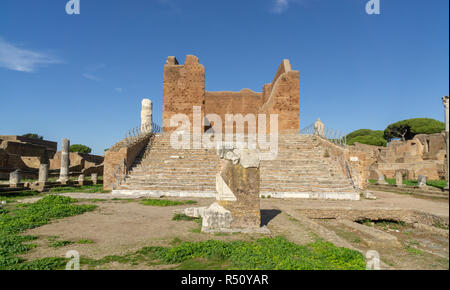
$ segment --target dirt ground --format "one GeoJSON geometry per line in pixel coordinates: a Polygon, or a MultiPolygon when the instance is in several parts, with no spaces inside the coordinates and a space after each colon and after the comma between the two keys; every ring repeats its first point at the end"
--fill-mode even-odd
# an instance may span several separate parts
{"type": "MultiPolygon", "coordinates": [[[[376,192],[378,200],[343,201],[261,199],[262,224],[270,229],[272,237],[281,235],[298,244],[306,244],[313,241],[318,237],[332,242],[338,246],[342,246],[358,250],[364,253],[369,250],[375,250],[379,252],[382,264],[387,269],[448,269],[449,250],[448,227],[446,236],[441,236],[423,229],[418,229],[409,224],[384,224],[372,223],[366,227],[379,230],[396,237],[400,246],[396,247],[381,245],[375,246],[370,243],[372,237],[363,232],[345,226],[333,219],[310,219],[302,215],[302,210],[322,210],[337,209],[341,210],[396,209],[415,210],[439,216],[448,222],[449,210],[448,200],[429,200],[411,197],[407,195],[383,192],[376,192]]],[[[141,205],[137,200],[113,200],[111,194],[64,194],[81,199],[85,203],[94,203],[99,207],[95,210],[84,214],[55,221],[50,224],[25,232],[25,234],[38,236],[38,240],[32,242],[39,245],[22,257],[29,259],[58,256],[63,257],[68,250],[77,250],[82,257],[97,259],[110,255],[121,255],[138,250],[146,246],[169,246],[174,239],[186,241],[199,241],[211,239],[227,240],[250,240],[262,237],[262,234],[207,234],[198,231],[199,225],[192,221],[173,221],[174,210],[189,207],[206,206],[214,202],[214,199],[188,198],[198,201],[197,205],[164,207],[148,206],[141,205]],[[73,244],[58,248],[50,247],[51,238],[76,242],[81,239],[91,239],[92,244],[73,244]]],[[[155,266],[137,265],[126,265],[115,262],[102,266],[102,269],[155,269],[155,266]]],[[[172,200],[186,200],[187,198],[165,198],[172,200]]],[[[29,199],[22,202],[33,202],[37,199],[29,199]]]]}

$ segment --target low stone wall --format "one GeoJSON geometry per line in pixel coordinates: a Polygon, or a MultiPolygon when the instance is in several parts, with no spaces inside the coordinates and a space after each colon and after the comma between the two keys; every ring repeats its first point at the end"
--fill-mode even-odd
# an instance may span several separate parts
{"type": "Polygon", "coordinates": [[[448,192],[435,187],[427,186],[423,188],[416,186],[418,187],[407,186],[399,187],[395,185],[391,185],[387,184],[386,185],[376,184],[370,184],[369,183],[368,188],[372,190],[387,191],[392,191],[406,193],[423,195],[436,196],[441,196],[444,198],[448,198],[449,196],[448,192]]]}
{"type": "Polygon", "coordinates": [[[125,140],[120,141],[108,150],[105,154],[103,176],[104,186],[103,186],[105,190],[113,190],[113,184],[115,171],[117,166],[123,162],[125,163],[125,170],[128,171],[132,165],[136,158],[142,151],[148,143],[152,138],[154,134],[148,134],[136,140],[130,144],[127,144],[125,140]]]}

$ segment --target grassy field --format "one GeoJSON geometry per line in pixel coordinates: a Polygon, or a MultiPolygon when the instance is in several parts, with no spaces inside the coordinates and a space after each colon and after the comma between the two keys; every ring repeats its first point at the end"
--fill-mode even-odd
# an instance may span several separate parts
{"type": "MultiPolygon", "coordinates": [[[[292,270],[309,269],[322,270],[326,269],[341,270],[345,269],[360,270],[365,269],[365,260],[361,253],[349,249],[336,247],[332,244],[319,240],[306,245],[298,245],[281,236],[267,237],[249,241],[229,241],[213,240],[193,242],[183,241],[176,238],[166,247],[144,247],[137,251],[119,256],[107,256],[98,260],[81,257],[81,264],[83,268],[92,269],[107,268],[108,264],[114,262],[131,266],[136,265],[150,265],[167,269],[288,269],[292,270]]],[[[9,204],[0,211],[0,270],[37,270],[64,269],[67,259],[60,257],[48,257],[32,260],[24,260],[19,256],[38,246],[39,243],[33,244],[37,237],[21,235],[25,230],[39,227],[47,224],[57,219],[78,215],[94,210],[97,206],[90,204],[77,204],[78,200],[68,197],[56,195],[49,195],[34,203],[28,204],[9,204]]],[[[84,239],[64,240],[56,236],[48,237],[47,245],[55,249],[76,244],[95,244],[92,240],[84,239]]],[[[146,203],[153,205],[157,204],[167,206],[173,204],[163,200],[146,199],[146,203]]],[[[174,215],[173,220],[182,222],[188,220],[193,220],[183,215],[174,215]]],[[[180,201],[181,204],[191,204],[191,201],[180,201]]],[[[196,223],[201,224],[201,219],[193,219],[196,223]]]]}
{"type": "Polygon", "coordinates": [[[189,270],[294,270],[364,270],[366,266],[363,255],[359,252],[344,248],[339,248],[327,242],[319,241],[302,246],[291,242],[280,236],[273,238],[266,237],[253,241],[237,241],[227,242],[215,240],[211,240],[200,242],[183,242],[178,239],[172,242],[172,247],[145,247],[138,251],[122,256],[108,256],[100,260],[82,259],[81,263],[90,267],[97,267],[114,262],[133,265],[143,264],[150,265],[172,265],[170,269],[189,270]]]}
{"type": "Polygon", "coordinates": [[[17,256],[32,249],[35,245],[27,243],[36,239],[36,237],[20,235],[23,231],[41,226],[49,223],[53,220],[76,215],[95,209],[95,205],[76,205],[77,200],[67,197],[53,195],[49,195],[33,204],[20,204],[4,209],[0,213],[0,269],[57,269],[62,267],[65,263],[65,259],[59,258],[48,258],[31,261],[25,261],[17,256]]]}

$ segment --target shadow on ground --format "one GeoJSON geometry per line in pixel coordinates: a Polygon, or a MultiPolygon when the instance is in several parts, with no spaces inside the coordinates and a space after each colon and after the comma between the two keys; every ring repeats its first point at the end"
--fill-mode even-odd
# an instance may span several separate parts
{"type": "Polygon", "coordinates": [[[267,226],[270,221],[282,212],[279,210],[273,209],[269,209],[271,210],[261,210],[261,226],[267,226]]]}

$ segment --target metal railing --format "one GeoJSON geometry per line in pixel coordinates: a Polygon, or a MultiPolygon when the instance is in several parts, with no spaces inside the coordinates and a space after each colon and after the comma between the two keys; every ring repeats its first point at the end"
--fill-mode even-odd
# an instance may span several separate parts
{"type": "Polygon", "coordinates": [[[346,135],[344,135],[342,131],[338,131],[338,130],[325,127],[321,130],[317,128],[315,128],[315,124],[314,123],[310,125],[301,130],[300,129],[300,134],[305,135],[316,135],[321,137],[335,144],[336,145],[346,148],[347,144],[346,141],[346,135]]]}
{"type": "Polygon", "coordinates": [[[152,132],[155,133],[162,133],[162,127],[155,123],[153,123],[153,125],[152,132]]]}
{"type": "Polygon", "coordinates": [[[153,123],[152,125],[152,129],[150,132],[146,126],[142,132],[141,127],[137,127],[132,129],[125,133],[125,137],[124,140],[125,144],[130,145],[142,139],[140,138],[146,137],[149,135],[147,134],[156,133],[154,134],[163,132],[162,131],[162,127],[155,123],[153,123]]]}
{"type": "Polygon", "coordinates": [[[351,184],[356,191],[359,191],[359,182],[357,174],[355,174],[354,170],[346,160],[345,162],[345,173],[348,179],[350,180],[351,184]]]}

